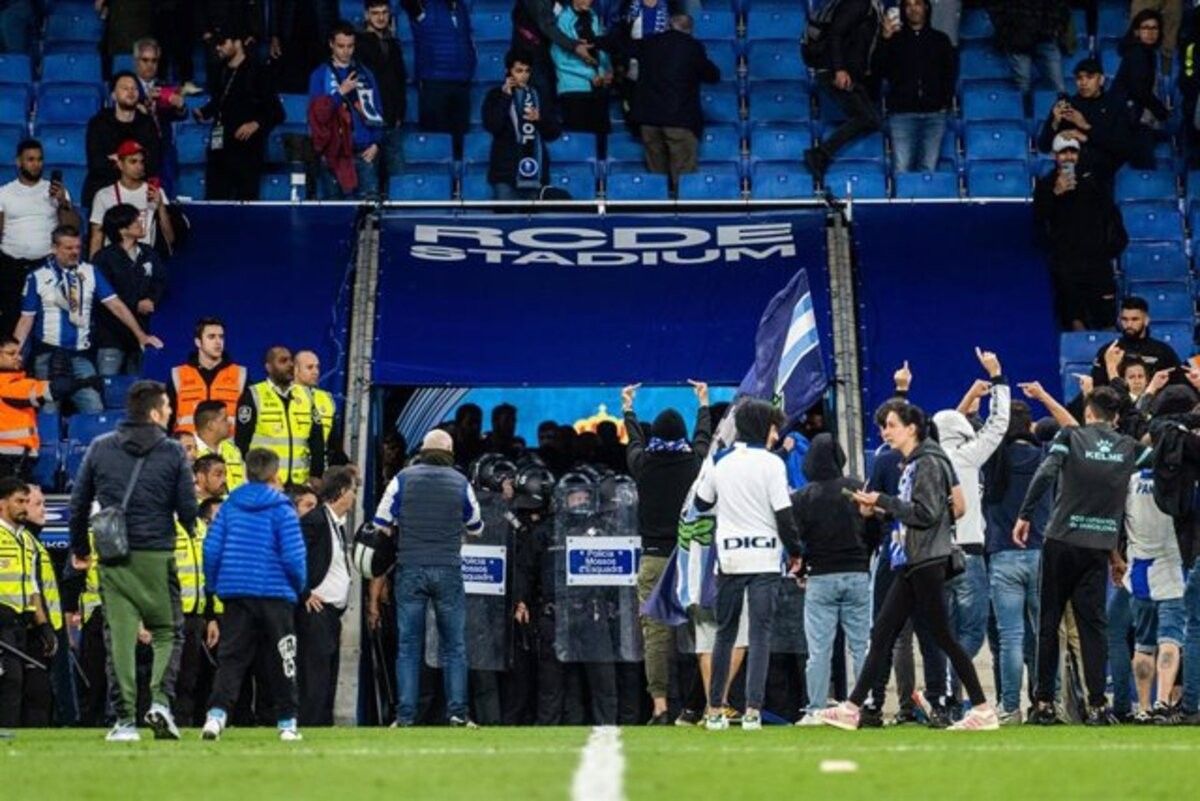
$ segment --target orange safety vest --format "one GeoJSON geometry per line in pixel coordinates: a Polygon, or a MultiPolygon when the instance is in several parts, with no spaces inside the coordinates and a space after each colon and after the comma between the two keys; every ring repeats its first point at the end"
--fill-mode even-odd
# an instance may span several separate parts
{"type": "Polygon", "coordinates": [[[209,399],[225,403],[231,428],[235,425],[236,406],[246,386],[247,372],[243,366],[229,363],[216,373],[210,385],[205,382],[198,368],[191,364],[182,364],[172,369],[172,381],[176,396],[175,431],[195,432],[194,414],[198,404],[209,399]]]}
{"type": "Polygon", "coordinates": [[[22,372],[0,372],[0,455],[11,456],[20,456],[27,453],[36,457],[40,443],[37,426],[37,406],[49,398],[48,382],[29,378],[22,372]]]}

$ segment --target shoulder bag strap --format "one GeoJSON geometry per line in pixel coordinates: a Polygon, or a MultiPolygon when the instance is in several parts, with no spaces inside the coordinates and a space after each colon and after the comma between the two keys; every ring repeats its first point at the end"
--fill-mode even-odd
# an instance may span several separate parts
{"type": "Polygon", "coordinates": [[[124,510],[127,506],[146,458],[144,455],[137,460],[134,467],[122,501],[121,508],[124,510]]]}

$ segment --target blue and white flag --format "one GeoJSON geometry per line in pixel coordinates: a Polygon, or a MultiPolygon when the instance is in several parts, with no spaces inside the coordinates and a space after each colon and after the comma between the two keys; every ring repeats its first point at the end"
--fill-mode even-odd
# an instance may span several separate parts
{"type": "Polygon", "coordinates": [[[784,289],[773,297],[760,320],[755,343],[755,361],[739,387],[738,395],[758,398],[775,404],[784,412],[788,426],[794,424],[824,393],[828,384],[821,352],[818,329],[806,272],[801,268],[784,289]]]}

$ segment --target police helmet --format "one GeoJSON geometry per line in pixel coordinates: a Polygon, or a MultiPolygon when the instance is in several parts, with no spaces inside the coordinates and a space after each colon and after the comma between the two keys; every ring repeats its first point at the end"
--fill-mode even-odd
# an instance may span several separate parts
{"type": "Polygon", "coordinates": [[[555,489],[556,510],[570,514],[591,514],[597,510],[597,489],[595,481],[586,473],[575,471],[562,476],[555,489]]]}
{"type": "Polygon", "coordinates": [[[500,492],[505,479],[514,479],[517,473],[517,469],[515,465],[501,454],[492,453],[483,455],[472,464],[469,471],[469,477],[473,485],[477,489],[500,492]]]}
{"type": "Polygon", "coordinates": [[[375,525],[371,520],[362,524],[355,534],[351,556],[352,563],[364,579],[373,579],[384,575],[394,566],[396,559],[396,540],[384,529],[375,525]]]}
{"type": "Polygon", "coordinates": [[[548,508],[553,495],[556,481],[554,475],[546,467],[536,464],[530,464],[520,470],[517,474],[515,481],[516,496],[514,502],[515,508],[525,510],[536,510],[548,508]]]}

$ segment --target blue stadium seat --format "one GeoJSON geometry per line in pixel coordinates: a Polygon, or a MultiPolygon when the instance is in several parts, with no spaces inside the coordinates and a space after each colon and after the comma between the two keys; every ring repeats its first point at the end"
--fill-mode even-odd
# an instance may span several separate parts
{"type": "Polygon", "coordinates": [[[1183,242],[1183,217],[1175,201],[1128,201],[1120,204],[1125,227],[1131,240],[1142,240],[1183,242]]]}
{"type": "Polygon", "coordinates": [[[181,169],[176,181],[176,195],[182,198],[189,198],[193,200],[204,200],[206,196],[206,183],[205,170],[200,167],[186,167],[181,169]]]}
{"type": "Polygon", "coordinates": [[[72,123],[85,123],[101,108],[101,95],[96,86],[89,84],[42,84],[39,89],[37,107],[37,120],[39,124],[72,123]]]}
{"type": "Polygon", "coordinates": [[[959,198],[959,184],[957,172],[908,172],[896,174],[895,179],[895,197],[902,199],[935,198],[959,198]]]}
{"type": "MultiPolygon", "coordinates": [[[[0,85],[0,121],[7,123],[23,123],[28,117],[30,104],[28,88],[24,86],[8,85],[0,85]]],[[[6,151],[5,156],[13,154],[6,151]]]]}
{"type": "Polygon", "coordinates": [[[1117,172],[1114,194],[1117,201],[1135,200],[1172,199],[1177,195],[1177,182],[1174,173],[1162,170],[1143,171],[1126,167],[1117,172]]]}
{"type": "Polygon", "coordinates": [[[1063,402],[1069,404],[1080,394],[1081,389],[1077,375],[1091,375],[1091,362],[1086,363],[1069,363],[1062,366],[1060,371],[1062,384],[1063,402]]]}
{"type": "Polygon", "coordinates": [[[558,139],[546,143],[552,165],[562,162],[594,162],[597,158],[597,138],[595,134],[578,132],[563,132],[558,139]]]}
{"type": "Polygon", "coordinates": [[[740,121],[740,100],[737,85],[731,81],[726,81],[719,84],[705,85],[700,86],[700,95],[703,117],[706,122],[725,123],[734,123],[740,121]]]}
{"type": "Polygon", "coordinates": [[[135,71],[135,64],[131,53],[120,53],[112,57],[112,73],[124,71],[135,71]]]}
{"type": "Polygon", "coordinates": [[[103,412],[87,413],[77,412],[67,420],[66,438],[87,447],[94,439],[115,429],[117,424],[125,417],[122,412],[104,411],[103,412]]]}
{"type": "Polygon", "coordinates": [[[476,9],[471,16],[472,33],[476,42],[497,41],[509,42],[513,34],[513,26],[511,12],[496,8],[494,9],[476,9]]]}
{"type": "Polygon", "coordinates": [[[615,164],[610,166],[606,181],[606,197],[610,200],[665,200],[668,196],[668,180],[666,175],[648,173],[643,165],[623,164],[615,164]]]}
{"type": "Polygon", "coordinates": [[[1011,82],[999,83],[990,81],[982,82],[973,81],[965,83],[962,90],[962,101],[961,105],[962,119],[967,121],[990,120],[1025,120],[1022,94],[1011,82]]]}
{"type": "Polygon", "coordinates": [[[389,179],[388,186],[388,199],[398,201],[443,201],[453,199],[453,176],[450,166],[427,165],[407,168],[404,172],[389,179]]]}
{"type": "Polygon", "coordinates": [[[939,156],[939,170],[946,169],[950,169],[957,170],[960,162],[960,152],[957,133],[952,126],[948,126],[943,135],[939,156]]]}
{"type": "Polygon", "coordinates": [[[27,87],[32,81],[32,75],[30,58],[27,54],[3,53],[0,57],[0,84],[15,84],[27,87]]]}
{"type": "Polygon", "coordinates": [[[62,438],[62,420],[59,412],[39,411],[37,415],[37,427],[40,440],[42,444],[60,442],[62,438]]]}
{"type": "Polygon", "coordinates": [[[1104,38],[1119,39],[1125,35],[1129,21],[1129,3],[1118,3],[1102,2],[1099,9],[1097,33],[1099,37],[1104,38]]]}
{"type": "Polygon", "coordinates": [[[679,179],[678,196],[680,200],[706,200],[710,199],[727,200],[735,200],[741,198],[741,176],[738,167],[734,164],[725,163],[717,164],[707,164],[701,163],[695,173],[681,175],[679,179]]]}
{"type": "Polygon", "coordinates": [[[101,378],[103,388],[101,393],[104,404],[106,410],[121,410],[125,408],[128,391],[138,379],[136,376],[116,375],[114,376],[105,376],[101,378]]]}
{"type": "Polygon", "coordinates": [[[1109,331],[1074,331],[1060,333],[1059,354],[1059,362],[1061,367],[1071,363],[1082,363],[1090,365],[1100,348],[1115,339],[1116,335],[1109,331]]]}
{"type": "Polygon", "coordinates": [[[1056,90],[1048,88],[1034,88],[1033,93],[1033,117],[1031,121],[1035,135],[1043,123],[1050,115],[1053,107],[1059,98],[1056,90]]]}
{"type": "Polygon", "coordinates": [[[708,57],[719,69],[721,81],[735,81],[739,80],[738,65],[739,50],[736,43],[726,40],[719,41],[703,41],[708,57]]]}
{"type": "Polygon", "coordinates": [[[549,185],[563,190],[570,194],[572,199],[588,200],[596,198],[596,172],[593,162],[557,162],[552,159],[549,171],[549,185]]]}
{"type": "Polygon", "coordinates": [[[994,35],[994,31],[990,18],[985,9],[981,8],[971,8],[963,10],[959,28],[959,34],[960,40],[968,41],[979,40],[991,40],[994,35]]]}
{"type": "Polygon", "coordinates": [[[1189,275],[1187,256],[1177,245],[1158,243],[1135,242],[1130,244],[1123,253],[1121,259],[1123,275],[1126,281],[1188,281],[1189,275]]]}
{"type": "Polygon", "coordinates": [[[975,198],[1028,198],[1031,194],[1031,181],[1025,161],[979,161],[968,163],[966,168],[968,196],[975,198]]]}
{"type": "Polygon", "coordinates": [[[95,84],[101,81],[101,66],[99,54],[66,52],[64,53],[54,53],[44,56],[42,64],[42,82],[89,83],[95,84]]]}
{"type": "Polygon", "coordinates": [[[45,38],[47,44],[66,42],[85,42],[95,44],[99,42],[103,34],[104,23],[91,7],[84,6],[58,8],[47,16],[45,38]]]}
{"type": "Polygon", "coordinates": [[[287,162],[287,151],[284,144],[285,138],[292,135],[308,136],[308,130],[306,125],[286,122],[270,130],[267,138],[266,161],[270,164],[281,164],[287,162]]]}
{"type": "MultiPolygon", "coordinates": [[[[838,151],[837,160],[859,160],[883,163],[885,154],[885,139],[881,131],[857,138],[838,151]]],[[[829,128],[824,133],[830,133],[829,128]]]]}
{"type": "Polygon", "coordinates": [[[1195,330],[1192,322],[1173,322],[1157,323],[1153,324],[1153,333],[1154,337],[1170,344],[1181,358],[1185,359],[1195,352],[1194,339],[1195,330]]]}
{"type": "Polygon", "coordinates": [[[465,164],[487,164],[490,160],[490,150],[493,137],[486,131],[471,130],[465,135],[463,141],[463,150],[462,157],[465,164]]]}
{"type": "Polygon", "coordinates": [[[485,201],[493,199],[493,193],[487,178],[487,161],[481,164],[470,164],[464,169],[462,177],[461,196],[462,200],[471,201],[485,201]]]}
{"type": "Polygon", "coordinates": [[[175,142],[179,165],[205,165],[207,156],[207,151],[211,130],[208,125],[196,124],[178,124],[175,131],[175,142]]]}
{"type": "Polygon", "coordinates": [[[303,124],[307,125],[307,112],[309,100],[308,96],[303,94],[280,94],[280,98],[285,114],[285,122],[292,124],[303,124]]]}
{"type": "Polygon", "coordinates": [[[793,47],[798,48],[797,42],[803,34],[806,24],[806,16],[801,10],[791,7],[761,7],[751,10],[747,16],[747,31],[746,36],[749,41],[759,41],[765,39],[774,39],[789,38],[793,40],[793,47]]]}
{"type": "Polygon", "coordinates": [[[339,0],[338,8],[340,19],[350,22],[356,25],[364,20],[365,14],[364,4],[358,0],[339,0]]]}
{"type": "MultiPolygon", "coordinates": [[[[470,122],[473,124],[482,124],[482,108],[484,100],[488,92],[495,85],[494,84],[476,84],[471,87],[470,94],[470,122]]],[[[477,69],[477,75],[482,73],[477,69]]]]}
{"type": "Polygon", "coordinates": [[[260,176],[259,192],[261,201],[291,201],[291,173],[268,173],[260,176]]]}
{"type": "Polygon", "coordinates": [[[406,132],[403,137],[403,149],[405,162],[415,164],[448,164],[453,161],[453,135],[446,133],[406,132]]]}
{"type": "Polygon", "coordinates": [[[58,165],[79,165],[86,166],[86,124],[59,124],[39,126],[37,130],[37,137],[42,143],[46,163],[58,165]]]}
{"type": "Polygon", "coordinates": [[[964,133],[965,153],[967,161],[986,160],[1014,160],[1027,161],[1029,154],[1029,142],[1028,129],[1024,123],[1005,121],[987,121],[966,124],[964,133]]]}
{"type": "Polygon", "coordinates": [[[506,73],[504,65],[504,58],[511,45],[510,41],[485,41],[476,43],[477,64],[475,74],[475,81],[487,83],[489,89],[501,81],[506,73]]]}
{"type": "Polygon", "coordinates": [[[1011,79],[1011,70],[1006,56],[993,48],[989,42],[968,42],[963,43],[960,50],[960,76],[962,80],[977,80],[981,79],[1002,80],[1011,79]]]}
{"type": "Polygon", "coordinates": [[[695,36],[703,40],[733,40],[736,36],[736,22],[733,12],[728,9],[706,9],[693,12],[694,16],[694,28],[695,36]]]}
{"type": "Polygon", "coordinates": [[[812,146],[812,136],[810,128],[806,125],[789,125],[777,124],[753,125],[750,131],[750,156],[752,160],[775,161],[797,161],[802,158],[804,151],[812,146]]]}
{"type": "Polygon", "coordinates": [[[615,129],[607,138],[607,157],[610,162],[633,162],[644,163],[645,157],[645,148],[640,139],[630,135],[623,129],[615,129]]]}
{"type": "Polygon", "coordinates": [[[699,143],[699,160],[708,162],[737,161],[741,159],[741,135],[739,129],[731,125],[710,125],[705,127],[699,143]]]}
{"type": "Polygon", "coordinates": [[[1160,322],[1180,322],[1191,323],[1195,317],[1195,301],[1188,282],[1131,282],[1128,286],[1128,293],[1144,298],[1148,302],[1156,333],[1160,322]]]}
{"type": "Polygon", "coordinates": [[[850,162],[837,161],[827,172],[825,178],[825,186],[835,197],[844,198],[850,195],[858,199],[867,198],[872,199],[888,197],[888,183],[886,169],[881,162],[860,161],[850,162]]]}
{"type": "Polygon", "coordinates": [[[87,171],[85,166],[63,166],[47,164],[46,175],[54,169],[60,169],[62,173],[62,181],[73,201],[78,202],[82,195],[82,190],[86,177],[87,171]]]}
{"type": "Polygon", "coordinates": [[[798,80],[807,76],[807,69],[801,58],[798,44],[795,39],[783,40],[755,40],[749,45],[748,68],[748,77],[755,80],[769,79],[782,80],[798,80]]]}
{"type": "Polygon", "coordinates": [[[765,122],[786,122],[793,123],[809,120],[811,116],[811,108],[807,84],[799,81],[754,81],[750,83],[749,100],[749,116],[755,125],[765,122]]]}
{"type": "Polygon", "coordinates": [[[810,198],[813,194],[813,175],[794,161],[760,161],[753,164],[751,175],[751,199],[781,199],[810,198]]]}
{"type": "Polygon", "coordinates": [[[1120,45],[1118,40],[1110,39],[1102,39],[1099,48],[1099,56],[1101,63],[1106,75],[1111,76],[1115,75],[1120,66],[1121,56],[1119,50],[1120,45]]]}

